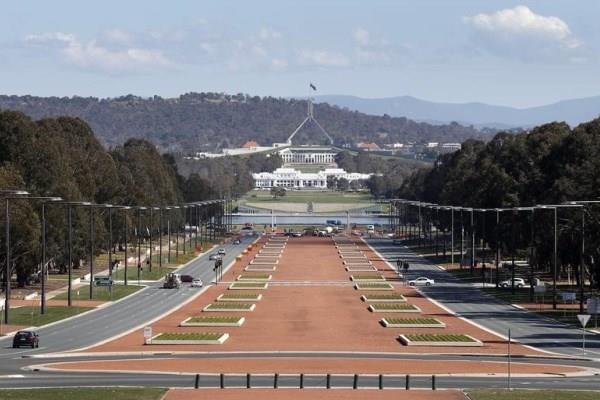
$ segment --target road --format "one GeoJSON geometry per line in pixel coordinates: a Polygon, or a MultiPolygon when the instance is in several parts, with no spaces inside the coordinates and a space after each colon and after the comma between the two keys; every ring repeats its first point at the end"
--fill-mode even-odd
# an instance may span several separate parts
{"type": "MultiPolygon", "coordinates": [[[[423,293],[459,315],[501,335],[507,336],[510,328],[512,338],[526,345],[532,346],[538,349],[573,356],[582,356],[582,330],[545,318],[531,312],[521,310],[484,293],[474,285],[460,280],[409,250],[406,246],[394,245],[390,239],[368,239],[367,242],[389,261],[393,266],[398,258],[408,261],[410,265],[406,278],[410,280],[420,276],[426,276],[435,280],[435,285],[428,287],[420,287],[423,293]]],[[[590,333],[586,335],[586,356],[600,360],[600,335],[590,333]]]]}
{"type": "MultiPolygon", "coordinates": [[[[59,352],[83,348],[87,347],[144,324],[162,315],[198,293],[200,289],[190,287],[188,283],[179,289],[162,289],[162,283],[158,282],[153,284],[118,302],[66,321],[38,330],[40,337],[40,347],[34,350],[28,349],[12,349],[12,344],[9,337],[0,339],[0,360],[25,354],[29,355],[52,352],[59,352]]],[[[207,253],[200,257],[179,270],[179,273],[201,278],[206,284],[214,280],[213,261],[209,261],[207,253]]],[[[223,266],[228,265],[256,237],[245,237],[239,245],[228,244],[223,246],[227,253],[223,260],[223,266]]]]}
{"type": "MultiPolygon", "coordinates": [[[[0,341],[0,388],[19,388],[74,386],[135,386],[158,387],[193,387],[194,376],[176,374],[55,372],[31,370],[31,365],[59,361],[114,359],[132,358],[132,355],[113,356],[101,355],[65,359],[55,358],[24,358],[33,355],[82,348],[141,325],[159,316],[197,293],[197,289],[167,290],[152,286],[120,302],[65,322],[40,330],[42,340],[40,349],[11,349],[8,340],[0,341]],[[83,334],[74,337],[73,331],[83,334]]],[[[434,278],[439,284],[422,290],[428,295],[467,318],[471,318],[479,324],[502,333],[507,326],[511,326],[515,338],[527,344],[570,355],[577,355],[580,350],[578,340],[580,331],[555,324],[487,297],[477,289],[456,280],[450,275],[411,253],[405,248],[391,245],[391,241],[373,239],[368,242],[388,259],[394,261],[401,256],[411,263],[410,277],[425,274],[434,278]]],[[[174,354],[163,352],[146,355],[142,358],[190,358],[291,357],[380,358],[392,358],[430,360],[473,360],[507,362],[506,356],[490,356],[421,354],[344,353],[313,352],[299,354],[275,352],[174,354]]],[[[592,389],[600,387],[600,375],[575,377],[548,376],[544,377],[513,377],[511,381],[514,388],[565,389],[592,389]]],[[[438,388],[503,388],[507,386],[507,378],[500,376],[437,376],[436,383],[438,388]]],[[[203,256],[182,269],[182,273],[200,276],[206,283],[213,279],[212,262],[203,256]]],[[[599,368],[600,364],[596,360],[543,358],[532,359],[515,357],[513,361],[571,365],[599,368]]],[[[242,244],[224,246],[228,253],[223,263],[228,264],[252,239],[246,238],[242,244]]],[[[385,376],[383,380],[385,388],[405,388],[405,376],[385,376]]],[[[202,373],[199,387],[218,387],[220,383],[219,375],[202,373]]],[[[431,388],[431,376],[413,376],[410,380],[412,388],[431,388]]],[[[326,387],[326,375],[305,377],[304,387],[326,387]]],[[[352,376],[332,376],[331,387],[352,387],[352,376]]],[[[379,384],[378,377],[365,375],[359,379],[359,387],[377,388],[379,384]]],[[[274,376],[252,376],[252,385],[273,387],[274,376]]],[[[246,386],[246,377],[239,376],[225,376],[225,386],[246,386]]],[[[299,386],[299,375],[279,377],[279,386],[299,386]]],[[[597,355],[600,347],[597,337],[588,336],[592,355],[597,355]]]]}

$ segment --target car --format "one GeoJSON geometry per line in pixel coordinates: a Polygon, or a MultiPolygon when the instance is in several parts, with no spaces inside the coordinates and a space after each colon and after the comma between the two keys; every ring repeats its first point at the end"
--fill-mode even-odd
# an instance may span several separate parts
{"type": "Polygon", "coordinates": [[[202,280],[198,278],[194,278],[191,283],[191,287],[201,287],[203,286],[203,282],[202,280]]]}
{"type": "Polygon", "coordinates": [[[236,239],[232,241],[233,245],[237,245],[241,244],[241,240],[240,239],[236,239]]]}
{"type": "Polygon", "coordinates": [[[301,232],[293,232],[293,237],[302,237],[303,235],[303,233],[301,232]]]}
{"type": "Polygon", "coordinates": [[[434,284],[434,280],[426,277],[418,277],[418,278],[408,281],[409,286],[430,286],[434,284]]]}
{"type": "Polygon", "coordinates": [[[13,339],[13,343],[12,348],[19,348],[22,346],[30,346],[31,348],[35,348],[39,347],[39,335],[34,331],[18,331],[15,335],[13,339]]]}
{"type": "MultiPolygon", "coordinates": [[[[514,278],[513,280],[515,288],[523,288],[525,285],[525,280],[522,278],[514,278]]],[[[511,287],[514,285],[513,284],[510,279],[500,282],[499,285],[500,287],[505,288],[511,287]]]]}
{"type": "Polygon", "coordinates": [[[240,229],[243,230],[248,230],[246,231],[250,230],[249,231],[253,230],[253,227],[251,226],[246,226],[240,229]]]}
{"type": "Polygon", "coordinates": [[[193,282],[194,279],[193,276],[189,275],[181,275],[180,278],[181,282],[183,282],[188,283],[193,282]]]}
{"type": "Polygon", "coordinates": [[[209,260],[216,260],[221,259],[221,255],[220,255],[217,253],[213,253],[209,255],[209,260]]]}
{"type": "Polygon", "coordinates": [[[219,250],[218,248],[217,254],[221,256],[224,256],[226,253],[225,249],[221,248],[219,250]]]}

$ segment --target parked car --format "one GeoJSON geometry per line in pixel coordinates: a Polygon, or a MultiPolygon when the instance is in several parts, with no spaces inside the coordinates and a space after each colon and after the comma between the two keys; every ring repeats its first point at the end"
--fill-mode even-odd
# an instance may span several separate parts
{"type": "Polygon", "coordinates": [[[34,331],[18,331],[15,335],[13,339],[13,343],[12,348],[19,348],[22,346],[30,346],[31,348],[35,348],[39,347],[39,335],[34,331]]]}
{"type": "MultiPolygon", "coordinates": [[[[515,288],[523,288],[525,285],[525,280],[522,278],[514,278],[513,280],[515,288]]],[[[505,288],[512,287],[513,284],[510,279],[500,282],[499,285],[500,287],[505,288]]]]}
{"type": "Polygon", "coordinates": [[[218,248],[217,254],[221,256],[224,256],[226,253],[225,249],[221,248],[219,250],[218,248]]]}
{"type": "Polygon", "coordinates": [[[221,259],[221,255],[220,255],[217,253],[213,253],[209,255],[209,260],[216,260],[221,259]]]}
{"type": "Polygon", "coordinates": [[[199,288],[203,286],[203,281],[201,279],[197,278],[196,278],[192,280],[191,287],[199,287],[199,288]]]}
{"type": "Polygon", "coordinates": [[[241,244],[241,240],[240,239],[236,239],[232,241],[233,245],[237,245],[241,244]]]}
{"type": "Polygon", "coordinates": [[[409,286],[430,286],[434,284],[434,280],[426,277],[418,277],[418,278],[408,281],[409,286]]]}
{"type": "Polygon", "coordinates": [[[194,278],[193,276],[189,275],[181,275],[180,278],[181,282],[183,282],[188,283],[193,282],[194,278]]]}
{"type": "Polygon", "coordinates": [[[303,235],[303,233],[301,232],[293,232],[293,237],[302,237],[303,235]]]}

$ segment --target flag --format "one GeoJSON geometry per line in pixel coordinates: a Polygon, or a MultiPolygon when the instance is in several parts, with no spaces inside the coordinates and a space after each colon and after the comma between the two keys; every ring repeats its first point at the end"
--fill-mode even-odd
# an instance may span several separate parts
{"type": "Polygon", "coordinates": [[[309,85],[311,89],[313,89],[315,91],[317,90],[316,86],[314,84],[310,83],[309,85]]]}

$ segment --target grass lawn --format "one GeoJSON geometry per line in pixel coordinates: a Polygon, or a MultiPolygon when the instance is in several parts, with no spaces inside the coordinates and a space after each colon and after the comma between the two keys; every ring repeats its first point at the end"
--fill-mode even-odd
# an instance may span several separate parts
{"type": "Polygon", "coordinates": [[[189,320],[186,322],[191,323],[235,323],[239,322],[242,317],[231,317],[217,316],[213,317],[207,316],[201,316],[197,317],[193,317],[189,320]]]}
{"type": "Polygon", "coordinates": [[[414,305],[405,303],[376,303],[370,305],[373,309],[378,310],[415,310],[417,309],[414,305]]]}
{"type": "Polygon", "coordinates": [[[275,199],[271,196],[269,191],[251,191],[244,197],[244,201],[252,203],[268,202],[281,203],[306,203],[310,202],[317,203],[357,203],[372,202],[372,196],[368,193],[347,193],[328,191],[288,191],[284,197],[275,199]]]}
{"type": "MultiPolygon", "coordinates": [[[[143,288],[139,286],[134,286],[112,285],[112,296],[108,287],[101,286],[99,287],[94,287],[92,300],[105,301],[112,301],[117,300],[143,288]]],[[[76,290],[72,290],[72,300],[89,300],[89,287],[87,286],[76,290]]],[[[67,300],[67,293],[64,293],[52,298],[56,300],[67,300]]]]}
{"type": "Polygon", "coordinates": [[[389,317],[384,318],[388,323],[393,324],[409,324],[432,325],[437,325],[441,322],[434,318],[403,318],[389,317]]]}
{"type": "Polygon", "coordinates": [[[225,310],[230,309],[251,309],[253,304],[249,303],[212,303],[207,306],[207,309],[215,310],[219,310],[221,309],[225,310]]]}
{"type": "Polygon", "coordinates": [[[600,392],[584,391],[573,391],[551,390],[514,390],[510,391],[504,390],[469,390],[467,393],[472,400],[594,400],[600,398],[600,392]]]}
{"type": "Polygon", "coordinates": [[[40,309],[37,305],[36,307],[27,307],[11,308],[9,318],[12,325],[33,326],[40,326],[72,316],[92,309],[88,307],[77,307],[55,306],[47,307],[45,315],[40,315],[40,309]]]}
{"type": "Polygon", "coordinates": [[[196,333],[163,333],[154,338],[154,340],[216,340],[220,338],[220,337],[224,335],[223,333],[205,332],[200,332],[196,333]]]}
{"type": "Polygon", "coordinates": [[[411,341],[420,342],[474,342],[471,338],[465,335],[459,334],[406,334],[405,337],[411,341]]]}
{"type": "Polygon", "coordinates": [[[112,400],[160,400],[164,395],[167,389],[157,388],[45,388],[41,389],[0,389],[0,398],[8,400],[54,400],[58,399],[63,400],[103,400],[108,398],[112,400]]]}
{"type": "Polygon", "coordinates": [[[400,294],[391,294],[387,295],[383,294],[366,294],[368,295],[363,295],[365,296],[367,300],[405,300],[404,296],[400,294]]]}

